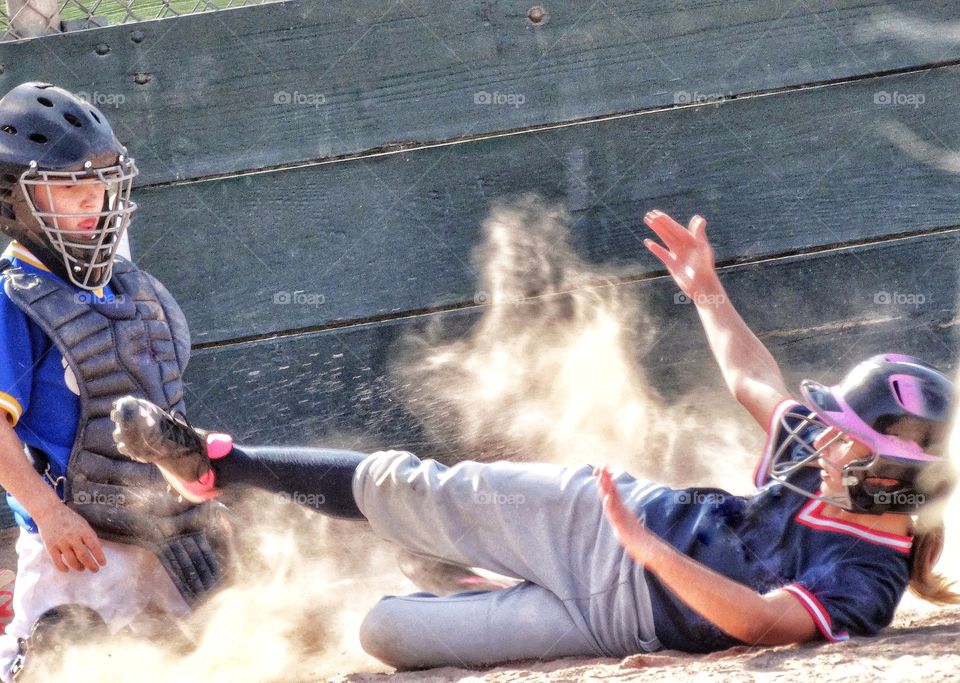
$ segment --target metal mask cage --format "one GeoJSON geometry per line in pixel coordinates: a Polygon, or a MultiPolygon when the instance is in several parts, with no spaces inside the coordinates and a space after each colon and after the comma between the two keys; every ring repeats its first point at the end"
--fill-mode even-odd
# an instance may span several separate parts
{"type": "Polygon", "coordinates": [[[39,169],[34,161],[18,180],[30,212],[37,221],[50,245],[62,258],[68,277],[73,284],[83,289],[99,289],[109,280],[113,258],[137,205],[130,200],[133,180],[138,172],[133,159],[120,156],[116,165],[95,169],[89,160],[82,171],[51,171],[39,169]],[[52,188],[82,186],[100,184],[103,188],[103,200],[99,211],[65,212],[57,210],[52,188]],[[98,221],[92,229],[64,227],[61,221],[94,218],[98,221]],[[42,193],[50,210],[41,211],[36,197],[42,193]]]}
{"type": "Polygon", "coordinates": [[[820,500],[847,509],[852,505],[848,496],[832,497],[810,492],[789,481],[790,476],[805,467],[821,469],[817,461],[822,453],[835,442],[846,437],[848,433],[840,430],[827,442],[818,448],[814,448],[812,444],[800,436],[810,427],[825,431],[831,426],[814,414],[803,414],[787,410],[780,418],[780,427],[786,435],[772,457],[770,468],[770,478],[791,490],[813,499],[820,500]],[[790,457],[795,446],[805,453],[804,457],[790,457]]]}
{"type": "Polygon", "coordinates": [[[907,459],[891,456],[884,457],[875,447],[868,435],[860,435],[827,423],[814,413],[806,415],[788,411],[780,418],[781,428],[786,436],[771,458],[770,477],[787,488],[809,498],[822,501],[845,510],[867,514],[880,514],[887,512],[913,514],[927,498],[916,492],[914,486],[921,472],[936,461],[924,460],[913,463],[907,459]],[[840,468],[824,457],[824,463],[838,474],[845,490],[843,495],[832,496],[811,492],[789,481],[790,476],[802,468],[809,467],[820,469],[819,459],[834,443],[849,436],[871,448],[871,455],[848,462],[840,468]],[[834,429],[836,433],[826,442],[817,447],[801,436],[810,426],[819,430],[834,429]],[[879,485],[871,480],[888,478],[897,481],[896,485],[879,485]],[[799,450],[801,457],[797,457],[795,448],[799,450]]]}

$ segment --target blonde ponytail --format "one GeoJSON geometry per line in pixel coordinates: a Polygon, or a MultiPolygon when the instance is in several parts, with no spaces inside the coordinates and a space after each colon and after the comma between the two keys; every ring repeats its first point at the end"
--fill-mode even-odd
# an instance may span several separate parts
{"type": "Polygon", "coordinates": [[[933,569],[939,559],[943,549],[945,532],[942,521],[915,534],[909,562],[910,568],[909,587],[912,593],[923,599],[936,604],[960,604],[960,593],[953,590],[954,582],[948,580],[941,574],[934,572],[933,569]]]}

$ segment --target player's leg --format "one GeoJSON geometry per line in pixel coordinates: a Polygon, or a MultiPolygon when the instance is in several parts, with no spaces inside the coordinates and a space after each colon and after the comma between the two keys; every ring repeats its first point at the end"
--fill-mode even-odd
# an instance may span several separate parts
{"type": "Polygon", "coordinates": [[[331,516],[352,519],[364,519],[355,503],[352,491],[352,480],[357,467],[368,455],[346,450],[293,447],[270,447],[234,446],[228,456],[212,461],[218,487],[245,484],[280,495],[289,500],[331,516]]]}
{"type": "Polygon", "coordinates": [[[369,654],[396,668],[409,669],[445,666],[472,667],[523,659],[554,659],[566,656],[599,656],[604,652],[592,637],[581,615],[543,587],[527,582],[512,588],[487,592],[462,593],[441,598],[422,593],[405,596],[389,596],[382,599],[365,618],[360,631],[361,644],[369,654]]]}
{"type": "Polygon", "coordinates": [[[240,484],[245,484],[282,495],[288,499],[332,516],[355,519],[363,519],[354,502],[351,484],[357,465],[365,458],[365,454],[345,450],[292,447],[259,447],[235,446],[229,436],[194,428],[179,416],[170,413],[143,399],[124,397],[116,402],[111,416],[115,424],[114,438],[120,451],[134,460],[155,464],[170,484],[186,499],[199,503],[217,494],[217,489],[240,484]]]}
{"type": "MultiPolygon", "coordinates": [[[[545,587],[562,599],[582,599],[608,589],[616,583],[631,580],[634,563],[627,557],[604,517],[591,466],[568,468],[548,464],[503,462],[488,463],[464,462],[448,467],[431,460],[421,461],[410,453],[392,451],[373,454],[361,463],[353,482],[357,504],[377,534],[416,553],[528,580],[545,587]]],[[[626,504],[638,510],[643,499],[661,486],[620,474],[617,480],[626,504]]]]}

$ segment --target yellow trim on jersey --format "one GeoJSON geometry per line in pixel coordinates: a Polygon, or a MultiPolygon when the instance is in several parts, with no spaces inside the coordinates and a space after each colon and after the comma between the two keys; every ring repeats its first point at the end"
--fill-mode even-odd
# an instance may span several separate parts
{"type": "Polygon", "coordinates": [[[15,258],[41,270],[49,272],[49,269],[45,266],[30,252],[23,246],[14,241],[8,247],[4,252],[4,256],[15,258]]]}
{"type": "Polygon", "coordinates": [[[0,391],[0,409],[7,413],[6,414],[11,427],[16,426],[23,412],[22,408],[16,398],[4,392],[0,391]]]}

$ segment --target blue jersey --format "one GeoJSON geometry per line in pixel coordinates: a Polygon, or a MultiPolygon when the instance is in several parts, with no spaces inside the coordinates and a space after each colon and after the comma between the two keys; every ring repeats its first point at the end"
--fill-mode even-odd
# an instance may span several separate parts
{"type": "MultiPolygon", "coordinates": [[[[647,527],[683,553],[723,575],[763,594],[781,587],[791,593],[811,615],[824,637],[833,641],[846,639],[849,633],[870,636],[889,624],[908,583],[911,538],[882,532],[821,514],[825,503],[810,499],[768,479],[771,457],[794,429],[809,444],[819,431],[789,413],[812,414],[796,402],[784,400],[773,413],[766,446],[755,479],[760,491],[751,497],[733,496],[722,490],[709,488],[661,489],[641,505],[647,527]]],[[[689,608],[652,575],[648,574],[657,635],[664,647],[697,652],[715,651],[740,643],[689,608]]],[[[790,482],[815,493],[821,485],[819,468],[809,466],[790,475],[790,482]]],[[[801,446],[794,443],[790,454],[793,459],[801,458],[801,446]]]]}
{"type": "MultiPolygon", "coordinates": [[[[66,467],[76,434],[80,416],[80,401],[76,380],[61,354],[41,329],[8,298],[0,286],[0,405],[21,441],[25,444],[41,450],[48,456],[50,468],[47,479],[50,484],[66,474],[66,467]]],[[[44,277],[57,278],[22,246],[14,242],[2,253],[14,266],[44,277]]],[[[14,497],[7,493],[7,500],[19,524],[33,531],[37,528],[25,510],[14,497]]],[[[78,297],[93,297],[93,293],[75,287],[78,297]]],[[[108,287],[101,294],[105,300],[113,295],[108,287]]],[[[55,488],[62,498],[62,487],[55,488]]]]}

